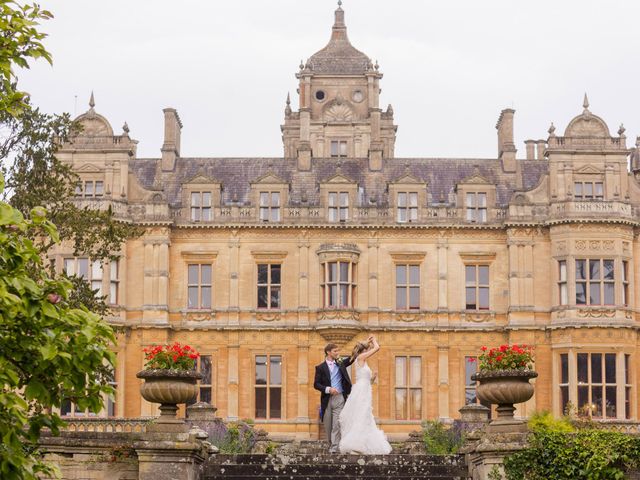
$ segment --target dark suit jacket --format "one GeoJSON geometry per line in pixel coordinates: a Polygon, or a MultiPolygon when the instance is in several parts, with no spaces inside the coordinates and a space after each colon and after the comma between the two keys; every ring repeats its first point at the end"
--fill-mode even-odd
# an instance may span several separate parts
{"type": "MultiPolygon", "coordinates": [[[[316,366],[315,371],[314,388],[321,392],[321,405],[320,418],[322,420],[331,396],[330,394],[325,393],[327,387],[331,387],[331,381],[330,370],[325,360],[322,363],[316,366]]],[[[352,386],[347,369],[346,368],[353,363],[352,362],[351,357],[342,357],[342,363],[338,366],[342,377],[342,385],[343,395],[346,400],[351,391],[352,386]]]]}

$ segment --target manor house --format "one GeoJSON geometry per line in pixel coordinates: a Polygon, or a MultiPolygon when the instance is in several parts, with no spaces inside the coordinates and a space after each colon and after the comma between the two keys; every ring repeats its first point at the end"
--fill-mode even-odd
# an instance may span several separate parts
{"type": "MultiPolygon", "coordinates": [[[[143,368],[143,347],[173,341],[188,343],[202,353],[197,366],[203,374],[198,400],[212,403],[224,419],[251,418],[268,432],[313,439],[319,434],[319,393],[313,389],[314,366],[324,360],[323,347],[328,342],[338,343],[346,355],[357,341],[376,333],[383,348],[369,363],[379,378],[373,388],[375,417],[392,438],[416,429],[423,419],[454,419],[463,405],[476,402],[473,358],[484,344],[523,343],[536,346],[536,393],[532,400],[518,407],[517,415],[526,416],[539,409],[560,414],[570,405],[583,415],[605,420],[638,420],[638,315],[640,279],[640,148],[628,148],[623,126],[613,136],[604,120],[591,111],[586,95],[581,111],[563,130],[552,125],[543,139],[526,140],[521,156],[513,139],[514,110],[502,109],[497,122],[497,150],[495,158],[398,158],[394,155],[397,128],[392,107],[378,104],[383,75],[378,65],[349,42],[343,8],[338,7],[328,44],[299,65],[297,98],[286,101],[282,126],[283,155],[276,158],[186,158],[181,155],[181,120],[175,108],[164,108],[164,140],[159,158],[139,158],[127,124],[119,134],[97,111],[92,97],[89,110],[77,118],[84,130],[59,150],[59,159],[72,165],[82,179],[77,188],[78,202],[93,208],[111,208],[119,219],[139,226],[142,234],[123,245],[119,260],[102,264],[73,256],[72,248],[61,247],[55,258],[57,269],[85,276],[114,306],[110,322],[120,328],[115,377],[116,397],[109,399],[105,415],[127,417],[156,415],[155,406],[141,399],[136,373],[143,368]]],[[[70,402],[62,409],[66,415],[81,415],[70,402]]]]}

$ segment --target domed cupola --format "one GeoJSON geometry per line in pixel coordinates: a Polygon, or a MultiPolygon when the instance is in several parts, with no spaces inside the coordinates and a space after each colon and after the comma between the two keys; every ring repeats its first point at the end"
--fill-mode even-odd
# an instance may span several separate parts
{"type": "Polygon", "coordinates": [[[345,22],[344,11],[341,7],[340,1],[338,8],[335,12],[335,19],[330,40],[328,44],[322,49],[310,57],[308,61],[308,66],[310,70],[316,74],[344,75],[361,75],[368,71],[372,66],[370,58],[362,52],[356,49],[349,41],[345,22]]]}

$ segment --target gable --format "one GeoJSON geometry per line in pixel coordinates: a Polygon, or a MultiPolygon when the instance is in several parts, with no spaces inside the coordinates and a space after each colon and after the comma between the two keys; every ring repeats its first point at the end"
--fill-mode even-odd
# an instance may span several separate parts
{"type": "Polygon", "coordinates": [[[91,164],[86,163],[77,168],[73,168],[76,173],[102,173],[103,169],[98,166],[91,164]]]}
{"type": "Polygon", "coordinates": [[[249,183],[252,184],[287,184],[288,182],[276,175],[272,173],[268,173],[264,175],[249,183]]]}
{"type": "Polygon", "coordinates": [[[425,183],[417,178],[410,174],[405,174],[405,175],[401,177],[391,181],[390,184],[419,184],[424,185],[425,183]]]}
{"type": "Polygon", "coordinates": [[[459,182],[459,185],[468,185],[466,184],[476,185],[480,184],[481,185],[494,185],[484,177],[479,174],[475,174],[471,176],[466,178],[459,182]]]}
{"type": "Polygon", "coordinates": [[[219,184],[220,182],[214,179],[201,174],[199,174],[194,177],[185,183],[185,185],[204,185],[219,184]]]}
{"type": "Polygon", "coordinates": [[[582,174],[602,174],[603,172],[597,168],[591,165],[587,165],[575,171],[575,173],[582,174]]]}
{"type": "Polygon", "coordinates": [[[326,184],[354,184],[357,182],[355,182],[351,179],[343,175],[338,173],[326,179],[321,183],[326,184]]]}

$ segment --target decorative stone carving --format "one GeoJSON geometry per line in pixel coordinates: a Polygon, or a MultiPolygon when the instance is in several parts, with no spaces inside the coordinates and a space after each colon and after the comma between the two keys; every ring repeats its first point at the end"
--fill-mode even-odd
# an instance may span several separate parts
{"type": "Polygon", "coordinates": [[[360,314],[356,310],[346,309],[328,309],[318,311],[318,315],[317,317],[319,321],[333,321],[337,320],[342,321],[350,321],[359,322],[360,318],[360,314]]]}
{"type": "Polygon", "coordinates": [[[256,312],[255,316],[256,320],[261,321],[268,322],[272,322],[281,320],[281,312],[277,311],[272,311],[274,312],[268,311],[258,311],[260,312],[256,312]]]}
{"type": "Polygon", "coordinates": [[[182,320],[190,322],[203,322],[214,321],[216,317],[216,312],[211,310],[193,311],[186,310],[182,312],[182,320]]]}
{"type": "Polygon", "coordinates": [[[587,318],[614,318],[616,315],[616,309],[596,308],[586,308],[584,309],[578,309],[577,313],[578,317],[587,318]]]}
{"type": "Polygon", "coordinates": [[[394,315],[394,320],[409,323],[424,321],[426,316],[422,313],[416,312],[395,312],[394,315]]]}

